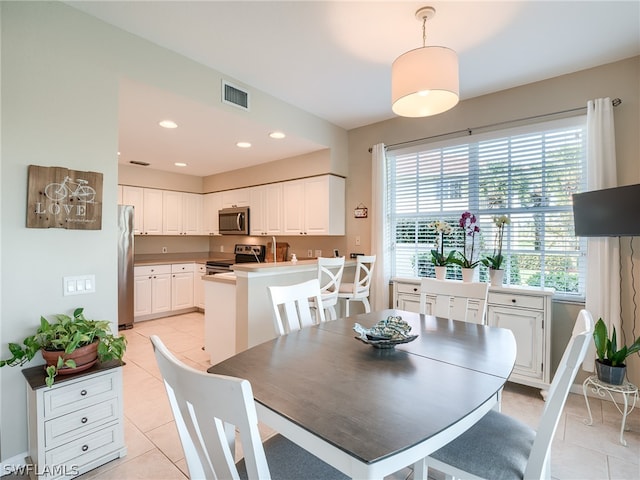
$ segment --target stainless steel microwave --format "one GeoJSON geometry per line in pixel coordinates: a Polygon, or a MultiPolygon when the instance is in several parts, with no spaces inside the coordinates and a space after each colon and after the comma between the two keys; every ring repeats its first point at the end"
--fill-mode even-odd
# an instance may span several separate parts
{"type": "Polygon", "coordinates": [[[228,208],[219,210],[219,233],[225,235],[249,235],[249,207],[238,207],[236,208],[228,208]]]}

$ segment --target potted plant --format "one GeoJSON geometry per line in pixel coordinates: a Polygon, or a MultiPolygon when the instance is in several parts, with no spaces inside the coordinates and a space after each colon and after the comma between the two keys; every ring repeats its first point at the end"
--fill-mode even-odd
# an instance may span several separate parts
{"type": "Polygon", "coordinates": [[[445,280],[446,276],[446,268],[448,264],[452,263],[452,260],[455,256],[455,251],[451,250],[447,256],[444,255],[444,234],[449,235],[452,231],[451,227],[446,221],[438,220],[428,224],[429,227],[434,229],[437,235],[436,242],[436,248],[431,250],[432,262],[435,267],[435,275],[437,279],[445,280]]]}
{"type": "Polygon", "coordinates": [[[502,254],[502,249],[504,230],[505,226],[510,223],[510,219],[505,214],[500,216],[494,216],[493,219],[494,224],[497,228],[493,254],[492,256],[487,256],[480,261],[489,269],[489,273],[492,285],[497,286],[502,285],[504,271],[501,268],[504,258],[502,254]]]}
{"type": "Polygon", "coordinates": [[[458,223],[460,227],[464,232],[463,251],[458,253],[459,257],[454,257],[449,261],[460,266],[462,270],[463,281],[470,282],[473,277],[474,270],[480,261],[479,259],[474,260],[475,235],[480,232],[480,228],[478,224],[476,216],[468,211],[464,211],[458,223]],[[470,241],[467,240],[470,236],[470,241]]]}
{"type": "Polygon", "coordinates": [[[0,366],[21,366],[32,359],[40,350],[46,362],[46,385],[52,387],[56,375],[77,372],[90,368],[98,361],[103,362],[116,359],[122,360],[126,347],[126,338],[122,336],[115,336],[111,333],[110,322],[105,320],[88,320],[83,313],[83,308],[76,308],[73,313],[73,317],[63,314],[54,315],[56,322],[49,322],[45,317],[41,316],[40,325],[34,334],[24,339],[23,344],[9,343],[8,347],[12,357],[6,360],[0,360],[0,366]]]}
{"type": "Polygon", "coordinates": [[[601,317],[595,324],[593,335],[597,355],[596,364],[596,371],[599,379],[604,382],[611,384],[618,385],[622,384],[626,371],[625,359],[634,353],[640,351],[640,337],[638,337],[630,347],[623,345],[618,351],[617,346],[616,330],[614,326],[611,338],[608,337],[607,328],[601,317]]]}

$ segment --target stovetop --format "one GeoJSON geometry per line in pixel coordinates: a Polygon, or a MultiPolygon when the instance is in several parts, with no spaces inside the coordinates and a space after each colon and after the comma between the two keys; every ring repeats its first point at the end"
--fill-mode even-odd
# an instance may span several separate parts
{"type": "Polygon", "coordinates": [[[235,257],[218,259],[208,261],[206,265],[213,266],[229,266],[238,263],[261,263],[265,261],[266,253],[266,245],[240,244],[235,244],[234,251],[235,257]]]}

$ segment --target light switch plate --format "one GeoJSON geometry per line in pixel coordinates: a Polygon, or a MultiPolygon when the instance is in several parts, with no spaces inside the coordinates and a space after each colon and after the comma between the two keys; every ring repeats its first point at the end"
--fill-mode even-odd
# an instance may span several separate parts
{"type": "Polygon", "coordinates": [[[63,294],[64,296],[95,293],[95,275],[81,275],[79,276],[67,276],[63,277],[63,294]]]}

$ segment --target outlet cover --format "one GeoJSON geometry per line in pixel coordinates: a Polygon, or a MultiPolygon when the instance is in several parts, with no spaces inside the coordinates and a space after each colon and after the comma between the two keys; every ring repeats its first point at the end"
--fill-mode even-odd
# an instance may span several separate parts
{"type": "Polygon", "coordinates": [[[315,257],[322,257],[322,250],[315,250],[315,257]]]}
{"type": "Polygon", "coordinates": [[[308,249],[307,252],[307,256],[308,258],[312,258],[313,257],[313,253],[312,249],[308,249]]]}

